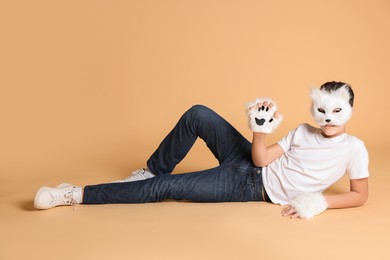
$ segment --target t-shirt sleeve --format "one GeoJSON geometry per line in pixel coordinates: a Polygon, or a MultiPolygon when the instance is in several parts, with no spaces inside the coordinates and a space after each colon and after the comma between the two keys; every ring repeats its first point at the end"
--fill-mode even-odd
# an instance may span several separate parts
{"type": "Polygon", "coordinates": [[[360,179],[369,177],[369,168],[368,170],[369,162],[369,158],[367,150],[363,142],[359,141],[356,145],[356,146],[351,156],[350,162],[349,162],[348,166],[347,171],[349,175],[350,179],[360,179]]]}
{"type": "Polygon", "coordinates": [[[293,138],[298,128],[294,128],[296,129],[291,130],[287,135],[277,142],[282,148],[285,151],[283,152],[287,152],[290,149],[293,138]]]}

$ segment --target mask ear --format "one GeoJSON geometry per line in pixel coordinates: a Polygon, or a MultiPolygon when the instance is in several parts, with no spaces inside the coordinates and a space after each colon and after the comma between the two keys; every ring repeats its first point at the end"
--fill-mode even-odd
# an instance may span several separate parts
{"type": "Polygon", "coordinates": [[[315,88],[311,88],[311,98],[313,102],[313,103],[317,103],[318,101],[321,97],[322,91],[319,89],[315,88]]]}
{"type": "Polygon", "coordinates": [[[335,91],[334,90],[334,94],[342,98],[343,99],[349,104],[350,96],[350,94],[348,89],[345,84],[343,87],[341,87],[335,91]]]}

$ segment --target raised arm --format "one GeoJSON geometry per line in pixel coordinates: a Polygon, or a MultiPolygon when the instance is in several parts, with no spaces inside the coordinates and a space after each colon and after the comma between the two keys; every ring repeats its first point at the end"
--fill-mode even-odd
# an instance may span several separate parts
{"type": "Polygon", "coordinates": [[[253,132],[252,149],[252,160],[254,165],[258,167],[264,167],[268,165],[268,164],[284,154],[284,151],[279,144],[276,143],[267,147],[266,144],[265,140],[267,136],[267,134],[253,132]]]}

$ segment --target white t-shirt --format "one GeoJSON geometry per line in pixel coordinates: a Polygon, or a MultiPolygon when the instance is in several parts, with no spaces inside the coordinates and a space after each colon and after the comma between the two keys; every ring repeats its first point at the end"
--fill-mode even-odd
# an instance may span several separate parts
{"type": "Polygon", "coordinates": [[[323,137],[319,129],[306,124],[302,124],[292,131],[278,143],[286,153],[269,164],[263,171],[263,183],[269,197],[273,203],[282,204],[286,204],[297,195],[308,192],[322,192],[338,180],[345,174],[349,174],[350,179],[359,179],[369,177],[368,165],[369,161],[367,151],[363,142],[359,139],[346,133],[332,138],[327,138],[323,137]]]}

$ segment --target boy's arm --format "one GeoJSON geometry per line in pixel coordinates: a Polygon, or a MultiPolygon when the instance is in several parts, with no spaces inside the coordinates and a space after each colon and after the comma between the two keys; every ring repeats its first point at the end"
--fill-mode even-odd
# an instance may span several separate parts
{"type": "Polygon", "coordinates": [[[361,206],[365,204],[368,198],[368,178],[350,180],[350,191],[345,193],[334,195],[325,196],[325,199],[328,205],[328,208],[343,208],[356,207],[361,206]]]}
{"type": "MultiPolygon", "coordinates": [[[[368,178],[363,178],[361,179],[350,180],[350,191],[348,192],[336,195],[327,195],[329,196],[316,195],[323,198],[325,204],[326,206],[320,211],[323,211],[327,209],[344,208],[356,207],[364,205],[368,198],[368,178]]],[[[300,217],[300,215],[297,211],[293,206],[290,205],[282,211],[282,215],[287,217],[294,218],[300,217]]]]}
{"type": "Polygon", "coordinates": [[[258,167],[264,167],[268,165],[268,164],[284,154],[284,151],[280,145],[276,143],[272,145],[267,147],[265,143],[265,141],[267,134],[261,133],[253,132],[252,149],[252,160],[254,165],[258,167]]]}

